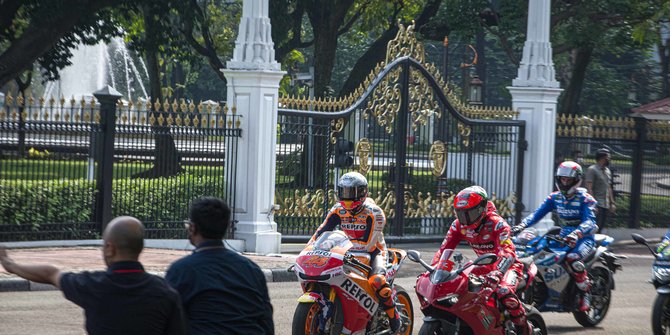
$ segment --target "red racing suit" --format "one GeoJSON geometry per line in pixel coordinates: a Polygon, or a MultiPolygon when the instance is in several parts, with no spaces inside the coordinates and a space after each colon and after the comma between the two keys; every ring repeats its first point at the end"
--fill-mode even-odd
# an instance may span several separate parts
{"type": "Polygon", "coordinates": [[[489,200],[486,213],[481,223],[476,229],[467,229],[462,227],[458,219],[453,222],[445,238],[430,264],[436,265],[445,249],[455,249],[463,239],[470,245],[478,256],[487,253],[495,253],[499,258],[498,262],[485,266],[478,267],[477,272],[489,273],[498,269],[498,263],[504,259],[512,258],[514,262],[503,275],[497,289],[498,298],[509,312],[512,320],[516,324],[526,324],[525,311],[516,294],[519,278],[523,278],[523,264],[516,258],[515,247],[510,238],[511,234],[511,229],[508,223],[497,214],[495,206],[489,200]]]}

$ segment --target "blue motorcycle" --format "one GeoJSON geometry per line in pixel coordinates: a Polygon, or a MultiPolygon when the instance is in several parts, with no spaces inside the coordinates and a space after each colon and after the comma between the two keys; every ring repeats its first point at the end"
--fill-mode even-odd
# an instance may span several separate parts
{"type": "Polygon", "coordinates": [[[642,236],[638,234],[632,234],[632,237],[635,242],[647,246],[650,251],[655,258],[652,268],[653,275],[651,281],[657,292],[657,296],[653,305],[652,314],[652,327],[654,335],[667,334],[670,330],[670,259],[662,254],[657,252],[649,246],[648,241],[642,236]]]}
{"type": "Polygon", "coordinates": [[[577,322],[584,327],[594,327],[603,320],[609,308],[611,300],[611,292],[615,287],[613,275],[622,266],[616,261],[626,257],[613,254],[607,247],[613,242],[613,238],[600,234],[595,235],[596,247],[594,252],[583,260],[592,284],[591,291],[591,310],[584,312],[578,310],[578,299],[580,292],[575,283],[564,260],[570,248],[559,234],[561,227],[553,227],[544,235],[539,237],[536,228],[528,228],[523,231],[513,238],[516,248],[517,255],[522,262],[526,264],[534,262],[539,270],[532,283],[519,294],[523,301],[534,306],[541,312],[549,311],[554,312],[572,312],[577,322]]]}

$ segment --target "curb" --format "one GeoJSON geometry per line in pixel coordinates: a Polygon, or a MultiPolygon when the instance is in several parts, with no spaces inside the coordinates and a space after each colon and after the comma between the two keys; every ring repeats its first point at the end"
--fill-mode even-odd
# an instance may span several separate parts
{"type": "MultiPolygon", "coordinates": [[[[58,290],[55,286],[48,284],[35,283],[25,279],[19,278],[7,278],[3,279],[0,279],[0,292],[16,292],[39,291],[49,291],[58,290]]],[[[266,282],[298,282],[297,277],[294,273],[289,272],[285,269],[261,269],[265,276],[266,282]]],[[[151,273],[163,277],[165,273],[151,273]]]]}

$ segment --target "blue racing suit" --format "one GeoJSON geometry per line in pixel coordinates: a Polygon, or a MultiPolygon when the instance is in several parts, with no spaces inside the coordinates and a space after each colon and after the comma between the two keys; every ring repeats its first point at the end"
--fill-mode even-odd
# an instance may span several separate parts
{"type": "Polygon", "coordinates": [[[576,234],[579,238],[575,246],[566,254],[566,261],[578,287],[583,291],[588,291],[589,287],[588,278],[583,261],[582,260],[594,252],[596,246],[594,238],[594,235],[598,228],[596,224],[594,211],[597,201],[583,188],[577,188],[574,194],[567,198],[559,191],[551,193],[535,212],[522,220],[522,225],[528,227],[534,225],[547,214],[553,211],[558,215],[561,228],[560,236],[563,237],[576,234]]]}

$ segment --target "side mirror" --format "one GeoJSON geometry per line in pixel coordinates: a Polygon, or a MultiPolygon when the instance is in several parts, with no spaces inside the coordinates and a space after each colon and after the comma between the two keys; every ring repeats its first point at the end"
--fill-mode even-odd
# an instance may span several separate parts
{"type": "Polygon", "coordinates": [[[642,236],[640,234],[634,233],[630,235],[636,243],[640,244],[645,245],[648,249],[654,256],[658,257],[658,255],[654,249],[649,245],[647,240],[642,236]]]}
{"type": "Polygon", "coordinates": [[[458,252],[454,252],[454,257],[453,255],[454,260],[460,264],[461,262],[462,264],[463,258],[463,257],[462,253],[458,252]]]}
{"type": "Polygon", "coordinates": [[[411,261],[419,263],[421,259],[421,254],[419,251],[413,250],[408,250],[407,252],[407,256],[411,261]]]}
{"type": "Polygon", "coordinates": [[[648,244],[647,240],[641,235],[636,233],[632,233],[631,236],[636,243],[646,245],[648,244]]]}
{"type": "Polygon", "coordinates": [[[494,254],[490,253],[488,253],[478,257],[478,258],[474,260],[473,265],[489,265],[493,263],[497,260],[498,257],[494,254]]]}
{"type": "Polygon", "coordinates": [[[407,252],[407,256],[411,261],[416,262],[420,264],[427,270],[430,272],[434,271],[434,268],[432,267],[420,258],[421,255],[419,251],[413,250],[408,250],[407,252]]]}
{"type": "Polygon", "coordinates": [[[553,226],[548,230],[546,234],[551,235],[555,235],[559,234],[562,228],[557,226],[553,226]]]}

